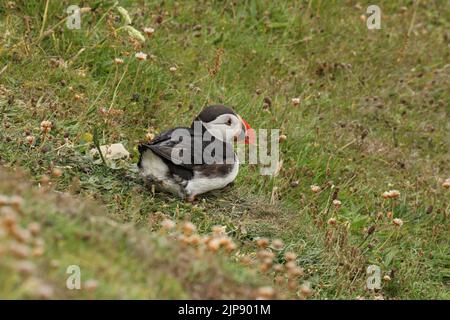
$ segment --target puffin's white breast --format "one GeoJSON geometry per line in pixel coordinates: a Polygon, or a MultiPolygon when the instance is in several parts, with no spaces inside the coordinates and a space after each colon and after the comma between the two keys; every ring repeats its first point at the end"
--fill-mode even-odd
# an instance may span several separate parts
{"type": "Polygon", "coordinates": [[[199,172],[195,172],[193,178],[190,180],[185,189],[188,195],[196,195],[208,192],[209,191],[223,188],[235,180],[239,170],[239,163],[236,156],[235,161],[231,171],[227,175],[218,177],[209,177],[204,175],[199,172]]]}

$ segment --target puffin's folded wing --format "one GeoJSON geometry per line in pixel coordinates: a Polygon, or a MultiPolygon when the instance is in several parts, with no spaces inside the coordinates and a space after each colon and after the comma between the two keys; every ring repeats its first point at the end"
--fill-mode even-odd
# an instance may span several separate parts
{"type": "MultiPolygon", "coordinates": [[[[140,152],[142,153],[142,148],[149,149],[161,157],[172,162],[174,164],[192,170],[194,163],[194,155],[195,149],[194,147],[193,136],[190,129],[186,128],[176,128],[179,129],[185,129],[185,134],[180,138],[179,134],[175,137],[172,133],[177,129],[172,129],[162,133],[156,137],[149,143],[140,145],[140,152]]],[[[201,153],[202,149],[197,151],[201,153]]]]}

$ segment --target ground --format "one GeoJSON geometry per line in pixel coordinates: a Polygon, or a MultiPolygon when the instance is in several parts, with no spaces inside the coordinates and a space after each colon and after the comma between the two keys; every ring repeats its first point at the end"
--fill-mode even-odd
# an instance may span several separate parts
{"type": "Polygon", "coordinates": [[[1,217],[5,231],[0,234],[0,254],[9,257],[0,262],[0,296],[7,298],[27,297],[120,298],[240,298],[264,297],[330,299],[449,299],[449,192],[446,181],[449,177],[450,6],[444,1],[249,1],[80,1],[82,11],[79,30],[66,25],[67,10],[72,1],[1,1],[0,2],[0,160],[1,168],[0,194],[5,196],[1,217]],[[160,131],[178,125],[187,125],[204,106],[217,103],[231,106],[256,129],[280,129],[285,138],[280,144],[280,158],[284,161],[277,176],[262,176],[257,165],[242,165],[236,184],[224,191],[205,195],[193,204],[146,189],[134,169],[138,159],[137,145],[160,131]],[[89,154],[95,146],[121,142],[131,152],[131,159],[105,164],[89,154]],[[226,226],[226,242],[237,246],[235,250],[217,250],[210,243],[217,225],[226,226]],[[67,290],[67,266],[80,265],[84,290],[67,290]],[[366,9],[371,3],[381,7],[381,29],[368,30],[366,9]],[[380,267],[381,288],[372,290],[367,289],[368,265],[380,267]],[[201,244],[193,244],[184,227],[187,220],[195,224],[201,244]],[[392,198],[383,197],[384,192],[397,189],[392,198]],[[288,265],[293,253],[298,269],[288,265]],[[135,53],[147,53],[147,59],[140,61],[135,53]],[[21,230],[30,236],[22,238],[13,231],[21,230]],[[23,245],[34,248],[28,255],[23,245]],[[167,218],[177,225],[171,230],[167,218]]]}

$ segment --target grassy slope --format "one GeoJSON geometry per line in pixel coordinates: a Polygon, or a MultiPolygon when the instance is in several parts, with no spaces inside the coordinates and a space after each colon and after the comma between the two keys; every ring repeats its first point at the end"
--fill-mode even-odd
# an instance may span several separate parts
{"type": "MultiPolygon", "coordinates": [[[[187,1],[177,5],[169,1],[162,7],[151,1],[120,1],[131,12],[135,28],[154,26],[157,32],[140,48],[134,48],[124,31],[113,32],[123,25],[114,9],[104,15],[114,2],[105,0],[94,12],[84,15],[80,31],[56,27],[53,34],[39,38],[44,9],[42,1],[17,1],[15,10],[1,4],[1,66],[8,66],[1,76],[0,108],[4,127],[0,134],[0,157],[5,166],[22,166],[37,182],[55,166],[62,168],[63,176],[52,181],[55,188],[64,191],[69,190],[105,203],[110,218],[154,231],[159,211],[178,220],[190,219],[205,233],[215,224],[227,225],[231,236],[250,254],[255,251],[254,239],[260,237],[280,238],[299,255],[298,262],[306,271],[305,279],[311,282],[317,298],[353,298],[359,295],[371,295],[364,290],[366,265],[376,264],[393,279],[383,284],[381,293],[387,298],[448,298],[448,193],[440,185],[448,177],[449,69],[449,6],[441,2],[422,1],[417,8],[408,1],[379,1],[383,13],[381,30],[369,31],[360,17],[367,5],[354,2],[314,1],[273,3],[269,1],[215,2],[187,1]],[[281,149],[284,166],[276,178],[260,176],[256,167],[243,166],[235,187],[224,195],[212,194],[194,206],[163,195],[153,196],[145,191],[133,171],[122,169],[113,170],[94,164],[84,155],[92,146],[86,134],[99,130],[101,143],[121,142],[136,155],[136,145],[150,127],[157,131],[174,125],[187,124],[204,105],[219,102],[231,105],[255,128],[280,128],[287,138],[281,149]],[[51,120],[57,126],[51,133],[53,139],[42,142],[39,127],[41,120],[51,120]],[[389,189],[400,189],[400,199],[386,202],[380,195],[389,189]],[[133,56],[137,50],[156,56],[152,60],[139,64],[133,56]],[[395,228],[386,216],[388,210],[405,222],[402,228],[395,228]],[[331,207],[331,199],[336,189],[343,206],[338,212],[331,207]],[[36,136],[36,147],[30,149],[25,140],[27,133],[36,136]],[[313,184],[321,185],[323,191],[314,195],[308,187],[313,184]],[[67,68],[53,67],[59,57],[69,64],[67,68]],[[125,58],[125,65],[116,66],[112,60],[117,57],[125,58]],[[293,107],[290,101],[294,97],[301,97],[301,106],[293,107]],[[102,107],[116,111],[105,117],[98,110],[102,107]],[[333,228],[326,223],[332,215],[339,223],[333,228]],[[267,97],[270,101],[269,113],[262,110],[267,97]],[[373,226],[376,231],[367,236],[366,230],[373,226]],[[169,71],[170,66],[178,66],[175,74],[169,71]],[[63,146],[65,134],[71,145],[63,146]],[[378,211],[383,213],[383,219],[376,219],[378,211]],[[299,181],[297,188],[290,184],[299,181]]],[[[57,24],[66,6],[64,2],[51,1],[45,31],[57,24]]],[[[127,268],[141,268],[126,260],[127,268]]],[[[97,2],[85,2],[94,8],[97,2]]]]}

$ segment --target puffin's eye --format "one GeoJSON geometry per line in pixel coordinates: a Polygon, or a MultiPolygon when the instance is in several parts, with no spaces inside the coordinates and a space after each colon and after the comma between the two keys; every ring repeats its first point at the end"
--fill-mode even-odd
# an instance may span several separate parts
{"type": "Polygon", "coordinates": [[[232,122],[231,118],[229,118],[226,123],[226,125],[231,126],[232,122]]]}

